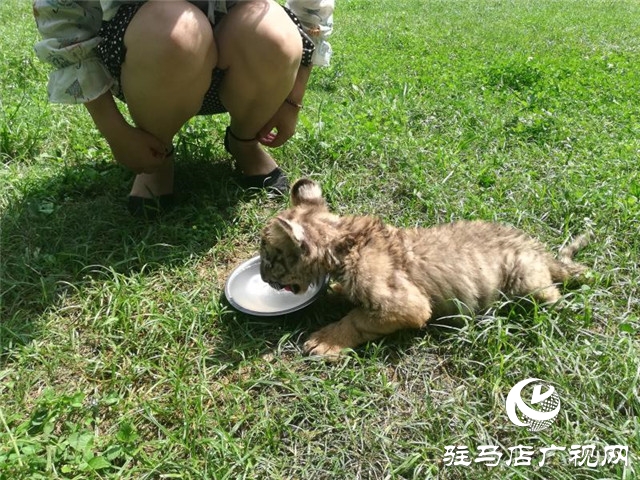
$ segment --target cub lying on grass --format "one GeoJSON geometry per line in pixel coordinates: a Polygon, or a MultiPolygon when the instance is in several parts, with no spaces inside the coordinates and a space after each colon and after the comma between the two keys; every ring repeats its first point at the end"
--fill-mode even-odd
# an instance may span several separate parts
{"type": "Polygon", "coordinates": [[[341,284],[343,292],[356,306],[344,318],[313,333],[304,345],[305,351],[312,354],[335,356],[344,348],[350,348],[400,329],[424,327],[430,319],[460,313],[461,308],[470,313],[486,308],[503,296],[516,297],[530,296],[539,302],[550,303],[558,301],[561,295],[555,283],[578,282],[587,268],[572,261],[574,253],[588,242],[585,235],[561,250],[556,260],[541,243],[516,229],[498,224],[479,221],[463,221],[426,228],[401,229],[383,224],[380,219],[367,216],[338,216],[329,212],[320,187],[315,181],[301,178],[291,188],[292,207],[269,221],[262,232],[260,252],[262,279],[278,289],[286,288],[296,293],[304,292],[310,284],[329,274],[341,284]]]}

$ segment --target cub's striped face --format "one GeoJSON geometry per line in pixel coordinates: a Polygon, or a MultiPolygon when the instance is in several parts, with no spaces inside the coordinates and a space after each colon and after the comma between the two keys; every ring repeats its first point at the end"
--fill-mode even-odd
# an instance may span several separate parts
{"type": "Polygon", "coordinates": [[[327,211],[320,186],[314,181],[307,179],[300,179],[291,187],[291,201],[293,208],[271,219],[262,231],[260,251],[261,263],[260,270],[262,279],[276,289],[286,289],[296,293],[304,293],[309,287],[313,283],[323,276],[321,272],[317,270],[313,257],[310,253],[315,245],[312,234],[309,238],[309,220],[316,213],[327,211]]]}
{"type": "MultiPolygon", "coordinates": [[[[284,289],[296,293],[303,293],[308,289],[311,282],[304,274],[304,263],[301,258],[301,252],[289,238],[276,232],[273,232],[273,225],[269,223],[263,232],[261,240],[260,253],[261,260],[260,269],[262,280],[268,283],[274,288],[280,290],[284,289]]],[[[277,226],[274,230],[278,230],[277,226]]]]}

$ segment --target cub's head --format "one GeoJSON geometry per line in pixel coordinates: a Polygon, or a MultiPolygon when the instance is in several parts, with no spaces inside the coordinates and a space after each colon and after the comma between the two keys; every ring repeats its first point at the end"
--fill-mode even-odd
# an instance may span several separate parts
{"type": "Polygon", "coordinates": [[[294,293],[304,293],[311,283],[319,281],[326,273],[318,261],[317,255],[319,238],[314,221],[328,212],[320,187],[314,180],[302,179],[294,183],[291,189],[291,202],[293,207],[285,211],[268,221],[261,234],[260,254],[261,260],[260,271],[262,279],[274,288],[290,290],[294,293]]]}

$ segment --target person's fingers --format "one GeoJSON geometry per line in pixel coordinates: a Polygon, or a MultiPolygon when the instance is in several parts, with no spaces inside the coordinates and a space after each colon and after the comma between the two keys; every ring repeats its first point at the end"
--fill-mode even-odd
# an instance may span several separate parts
{"type": "Polygon", "coordinates": [[[277,138],[277,133],[275,132],[268,132],[270,133],[264,135],[260,135],[258,138],[260,143],[266,146],[272,146],[273,141],[277,138]]]}
{"type": "Polygon", "coordinates": [[[261,140],[267,140],[271,139],[276,136],[275,135],[275,126],[271,121],[264,126],[257,132],[256,137],[257,138],[261,140]]]}
{"type": "Polygon", "coordinates": [[[260,143],[266,146],[274,148],[281,146],[285,143],[288,137],[281,135],[279,131],[276,135],[271,135],[270,137],[260,140],[260,143]]]}
{"type": "Polygon", "coordinates": [[[160,143],[160,149],[156,150],[158,146],[151,147],[149,150],[144,150],[141,152],[142,156],[138,165],[139,172],[135,173],[153,173],[172,161],[171,156],[169,151],[163,148],[160,143]]]}
{"type": "Polygon", "coordinates": [[[289,140],[294,134],[295,130],[293,129],[281,128],[283,129],[278,129],[277,134],[270,139],[269,147],[277,147],[281,146],[289,140]]]}
{"type": "Polygon", "coordinates": [[[172,147],[170,146],[168,147],[162,142],[154,136],[150,134],[147,134],[147,145],[150,149],[154,157],[158,159],[163,159],[169,156],[172,152],[172,147]]]}

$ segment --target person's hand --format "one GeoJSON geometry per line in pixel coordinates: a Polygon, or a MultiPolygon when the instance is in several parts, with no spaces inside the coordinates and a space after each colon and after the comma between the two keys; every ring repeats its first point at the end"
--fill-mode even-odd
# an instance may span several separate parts
{"type": "Polygon", "coordinates": [[[284,102],[274,115],[257,134],[258,139],[261,144],[270,147],[278,147],[284,144],[294,134],[298,119],[298,114],[299,110],[294,106],[284,102]]]}
{"type": "Polygon", "coordinates": [[[109,141],[110,146],[115,160],[137,174],[144,173],[153,173],[169,161],[169,157],[171,153],[160,140],[153,135],[141,129],[128,125],[122,128],[117,136],[113,136],[109,141]]]}

